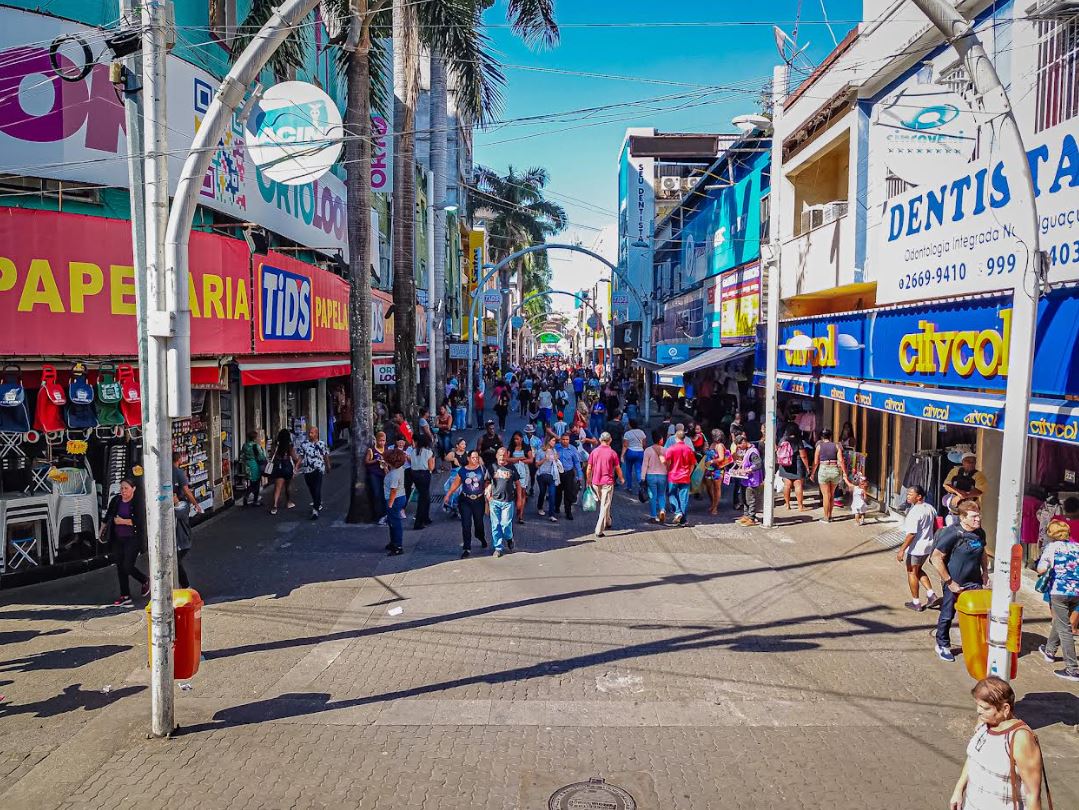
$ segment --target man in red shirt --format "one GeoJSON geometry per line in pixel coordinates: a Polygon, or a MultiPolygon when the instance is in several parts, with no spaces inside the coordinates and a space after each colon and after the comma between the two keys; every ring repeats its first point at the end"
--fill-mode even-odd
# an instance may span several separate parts
{"type": "Polygon", "coordinates": [[[624,478],[620,466],[618,455],[611,446],[612,438],[611,433],[603,432],[600,437],[600,444],[591,453],[588,458],[586,477],[596,496],[598,507],[598,516],[594,533],[596,537],[603,537],[605,530],[611,526],[611,511],[614,488],[616,479],[619,484],[624,484],[624,478]]]}
{"type": "Polygon", "coordinates": [[[399,411],[394,414],[393,420],[401,437],[405,439],[406,443],[410,446],[413,442],[413,432],[410,426],[405,419],[402,412],[399,411]]]}
{"type": "Polygon", "coordinates": [[[686,515],[688,511],[690,482],[697,460],[693,449],[684,442],[685,432],[679,429],[675,434],[675,443],[664,451],[664,457],[667,465],[669,498],[675,525],[686,525],[686,515]]]}

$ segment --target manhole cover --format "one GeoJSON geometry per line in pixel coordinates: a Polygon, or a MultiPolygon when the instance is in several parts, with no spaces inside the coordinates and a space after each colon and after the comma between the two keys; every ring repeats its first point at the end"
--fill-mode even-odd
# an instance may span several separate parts
{"type": "Polygon", "coordinates": [[[632,795],[622,788],[608,783],[602,778],[594,777],[585,782],[579,782],[564,786],[553,793],[548,801],[548,810],[636,810],[637,804],[632,795]]]}

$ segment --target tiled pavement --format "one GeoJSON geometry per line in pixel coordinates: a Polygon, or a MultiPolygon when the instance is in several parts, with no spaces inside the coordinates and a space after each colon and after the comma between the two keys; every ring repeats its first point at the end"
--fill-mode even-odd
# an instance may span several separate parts
{"type": "MultiPolygon", "coordinates": [[[[640,808],[944,808],[971,728],[970,681],[960,664],[946,665],[933,657],[929,614],[905,611],[902,571],[875,537],[890,526],[800,523],[785,512],[779,530],[745,530],[695,513],[695,528],[649,531],[636,500],[618,496],[615,533],[593,542],[587,520],[551,524],[534,517],[518,531],[518,551],[504,558],[457,559],[458,527],[437,513],[435,527],[406,535],[406,555],[383,558],[384,531],[239,512],[217,519],[197,534],[191,572],[210,603],[204,613],[206,660],[187,691],[177,691],[178,735],[167,741],[145,741],[147,710],[144,629],[137,615],[92,607],[111,597],[109,572],[1,595],[0,807],[171,807],[543,808],[559,786],[599,776],[630,791],[640,808]]],[[[1073,688],[1027,654],[1016,683],[1022,714],[1041,731],[1058,808],[1079,807],[1079,701],[1073,688]]],[[[1032,600],[1026,622],[1028,650],[1046,633],[1045,611],[1032,600]]]]}

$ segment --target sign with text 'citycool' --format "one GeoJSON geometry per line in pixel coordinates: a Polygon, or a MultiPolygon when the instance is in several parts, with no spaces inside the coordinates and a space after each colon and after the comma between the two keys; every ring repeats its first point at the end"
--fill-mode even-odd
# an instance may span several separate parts
{"type": "Polygon", "coordinates": [[[249,154],[265,176],[286,185],[298,185],[317,179],[324,175],[338,158],[343,147],[343,124],[341,115],[332,98],[315,85],[297,81],[288,81],[272,86],[264,92],[249,123],[250,131],[249,154]]]}
{"type": "MultiPolygon", "coordinates": [[[[885,202],[875,234],[869,237],[872,246],[871,275],[877,282],[877,304],[882,304],[964,295],[1011,288],[1028,269],[1029,200],[1023,190],[1016,167],[994,159],[990,165],[968,164],[957,172],[899,195],[885,202]]],[[[1050,256],[1050,282],[1079,280],[1079,117],[1029,139],[1027,161],[1033,174],[1038,226],[1042,249],[1050,256]]]]}
{"type": "MultiPolygon", "coordinates": [[[[779,371],[872,381],[910,383],[941,388],[1003,391],[1007,384],[1011,322],[1010,297],[999,297],[889,310],[881,310],[780,322],[779,371]],[[808,337],[810,348],[785,349],[797,336],[805,336],[794,344],[800,347],[808,337]]],[[[1037,396],[1055,397],[1079,395],[1079,298],[1071,288],[1057,289],[1040,300],[1033,372],[1032,392],[1037,396]]],[[[757,368],[764,368],[766,356],[758,329],[757,368]]]]}

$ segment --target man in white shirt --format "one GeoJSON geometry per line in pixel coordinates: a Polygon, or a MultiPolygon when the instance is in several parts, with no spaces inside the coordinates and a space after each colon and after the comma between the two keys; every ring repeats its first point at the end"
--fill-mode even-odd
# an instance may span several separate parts
{"type": "Polygon", "coordinates": [[[896,555],[897,561],[905,563],[909,588],[913,599],[905,603],[904,607],[921,613],[928,607],[937,607],[942,600],[933,591],[931,581],[922,568],[928,560],[932,550],[937,512],[933,506],[925,502],[926,493],[923,487],[915,485],[907,489],[907,501],[910,505],[903,526],[905,538],[896,555]],[[920,586],[924,586],[927,593],[924,604],[919,598],[920,586]]]}

